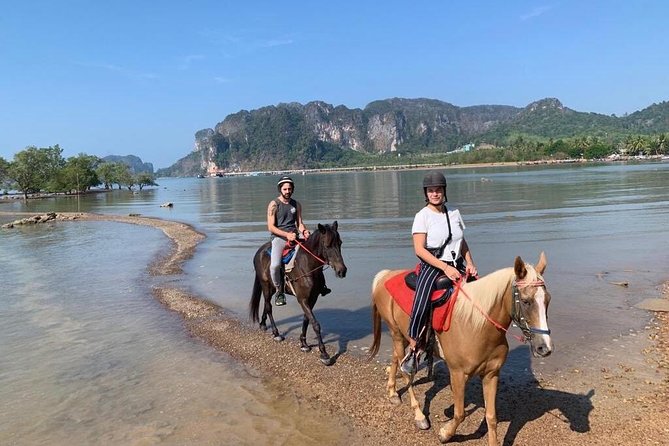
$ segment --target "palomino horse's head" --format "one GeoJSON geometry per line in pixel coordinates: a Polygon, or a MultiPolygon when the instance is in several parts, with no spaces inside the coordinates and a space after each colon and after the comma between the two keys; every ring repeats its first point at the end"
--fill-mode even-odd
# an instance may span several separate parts
{"type": "Polygon", "coordinates": [[[332,225],[327,224],[325,225],[318,224],[318,232],[319,236],[318,245],[319,245],[318,250],[323,258],[333,269],[337,277],[342,278],[346,277],[347,268],[342,257],[341,250],[342,241],[338,232],[338,224],[335,220],[332,225]]]}
{"type": "Polygon", "coordinates": [[[512,320],[521,330],[525,338],[530,344],[532,352],[535,357],[545,357],[551,354],[553,349],[548,322],[547,312],[551,296],[547,289],[542,276],[547,264],[545,255],[542,251],[537,267],[524,263],[520,257],[516,257],[514,267],[515,276],[513,286],[512,320]]]}

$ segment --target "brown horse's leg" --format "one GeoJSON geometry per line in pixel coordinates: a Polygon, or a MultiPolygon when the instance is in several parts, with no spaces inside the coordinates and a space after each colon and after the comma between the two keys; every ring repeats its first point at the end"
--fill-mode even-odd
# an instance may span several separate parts
{"type": "Polygon", "coordinates": [[[465,387],[468,377],[461,371],[455,371],[451,370],[450,374],[452,394],[454,409],[454,417],[439,430],[439,439],[443,444],[450,440],[455,433],[458,427],[464,419],[464,407],[465,387]]]}
{"type": "MultiPolygon", "coordinates": [[[[316,335],[320,352],[320,359],[322,363],[329,366],[333,364],[332,360],[328,353],[322,340],[321,332],[321,328],[319,323],[315,317],[312,310],[313,305],[309,305],[306,301],[306,299],[300,298],[298,296],[298,301],[304,313],[312,327],[316,335]]],[[[315,304],[315,298],[314,301],[315,304]]]]}
{"type": "Polygon", "coordinates": [[[483,377],[482,381],[485,406],[485,414],[488,431],[488,446],[498,446],[497,431],[496,400],[496,396],[499,378],[498,370],[483,377]]]}
{"type": "Polygon", "coordinates": [[[308,344],[306,340],[306,334],[309,323],[309,320],[306,315],[303,318],[302,328],[300,338],[301,349],[303,352],[307,352],[311,351],[311,347],[308,344]]]}
{"type": "Polygon", "coordinates": [[[266,318],[269,318],[271,328],[274,340],[279,342],[285,339],[280,333],[276,325],[275,321],[273,317],[271,300],[272,292],[272,288],[268,286],[263,287],[264,303],[264,307],[261,322],[260,324],[261,328],[266,329],[266,323],[265,325],[266,318]]]}

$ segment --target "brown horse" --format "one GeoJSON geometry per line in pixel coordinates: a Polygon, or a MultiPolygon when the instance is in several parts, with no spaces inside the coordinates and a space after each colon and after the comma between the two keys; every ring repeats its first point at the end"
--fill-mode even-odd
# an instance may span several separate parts
{"type": "MultiPolygon", "coordinates": [[[[294,268],[285,275],[285,293],[295,296],[304,313],[300,342],[302,351],[307,352],[311,349],[306,340],[306,334],[307,328],[310,323],[317,337],[320,354],[320,360],[326,365],[330,365],[334,362],[327,352],[322,339],[320,325],[313,313],[313,309],[325,283],[323,268],[329,264],[334,270],[337,277],[344,278],[347,271],[341,252],[342,241],[338,232],[338,224],[336,220],[332,225],[324,225],[318,224],[318,228],[305,242],[300,242],[300,246],[295,255],[294,268]]],[[[271,280],[269,270],[270,258],[268,251],[271,243],[267,242],[259,248],[254,257],[255,279],[249,310],[250,317],[254,322],[258,322],[263,331],[267,329],[266,321],[269,317],[274,339],[281,342],[284,338],[277,329],[272,313],[271,297],[276,290],[271,280]],[[261,318],[259,318],[259,307],[261,292],[264,296],[265,302],[261,318]]]]}
{"type": "MultiPolygon", "coordinates": [[[[465,416],[464,408],[465,386],[470,377],[478,374],[482,380],[489,445],[497,445],[497,420],[495,402],[500,370],[506,359],[508,351],[506,332],[512,321],[521,329],[535,357],[545,357],[551,354],[552,344],[547,323],[547,310],[550,298],[542,276],[547,264],[545,256],[543,252],[536,267],[523,262],[520,257],[516,257],[514,267],[504,268],[472,282],[463,284],[458,294],[449,331],[435,332],[439,354],[445,361],[449,369],[455,416],[439,430],[439,438],[442,443],[449,441],[465,416]]],[[[381,317],[387,323],[393,342],[393,354],[387,387],[389,399],[395,404],[401,403],[396,387],[396,375],[399,363],[404,356],[409,318],[399,307],[384,285],[390,278],[407,272],[383,270],[375,276],[372,287],[372,312],[374,340],[368,357],[372,358],[379,352],[381,333],[381,317]]],[[[417,427],[421,429],[429,429],[430,423],[420,409],[412,387],[413,376],[405,375],[417,427]]]]}

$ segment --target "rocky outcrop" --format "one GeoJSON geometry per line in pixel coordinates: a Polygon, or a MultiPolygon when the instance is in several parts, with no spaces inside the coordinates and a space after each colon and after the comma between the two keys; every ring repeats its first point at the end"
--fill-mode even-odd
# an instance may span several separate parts
{"type": "Polygon", "coordinates": [[[36,215],[29,217],[21,219],[2,225],[2,228],[11,229],[17,226],[38,224],[43,223],[59,220],[75,220],[79,218],[79,215],[75,214],[58,214],[54,212],[49,213],[36,215]]]}

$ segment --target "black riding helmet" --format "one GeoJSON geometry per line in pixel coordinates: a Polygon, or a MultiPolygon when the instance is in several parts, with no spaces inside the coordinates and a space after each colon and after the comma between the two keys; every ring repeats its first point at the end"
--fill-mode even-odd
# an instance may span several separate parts
{"type": "Polygon", "coordinates": [[[282,176],[278,182],[277,185],[278,190],[280,191],[283,184],[288,183],[292,185],[294,189],[294,183],[292,179],[288,176],[282,176]]]}
{"type": "Polygon", "coordinates": [[[423,183],[423,188],[425,197],[427,202],[427,188],[430,187],[439,187],[439,186],[444,188],[444,196],[447,184],[445,176],[441,172],[435,171],[431,171],[424,176],[423,183]]]}

